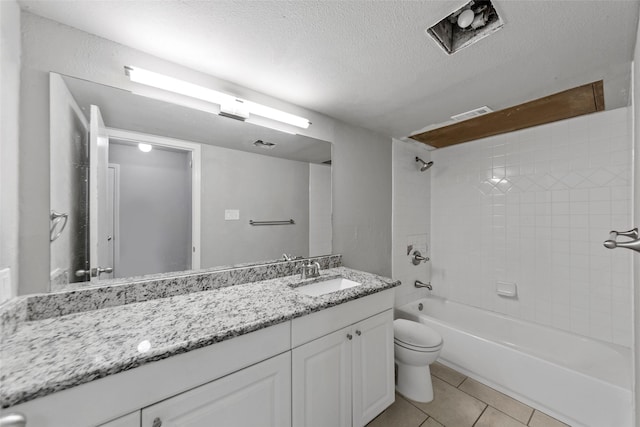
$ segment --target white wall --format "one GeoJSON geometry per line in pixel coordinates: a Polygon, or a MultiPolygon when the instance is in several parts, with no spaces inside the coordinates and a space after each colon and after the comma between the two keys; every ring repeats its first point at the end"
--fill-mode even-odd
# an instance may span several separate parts
{"type": "Polygon", "coordinates": [[[327,165],[311,164],[309,166],[309,256],[313,256],[324,255],[332,253],[331,196],[331,166],[327,165]]]}
{"type": "Polygon", "coordinates": [[[119,235],[115,235],[120,254],[113,277],[128,277],[148,274],[187,270],[191,268],[191,171],[189,164],[191,157],[191,152],[168,150],[157,147],[145,154],[134,145],[109,142],[109,163],[120,164],[119,193],[119,235]]]}
{"type": "Polygon", "coordinates": [[[414,283],[416,279],[426,283],[431,281],[431,262],[422,263],[417,266],[411,262],[411,257],[406,254],[409,245],[420,251],[423,256],[431,257],[431,251],[429,247],[431,214],[431,177],[440,165],[435,165],[430,169],[424,172],[419,171],[415,158],[419,157],[426,162],[430,161],[431,155],[426,146],[420,143],[409,143],[393,140],[393,247],[392,264],[393,278],[402,282],[401,286],[395,289],[396,305],[402,305],[416,299],[424,296],[429,292],[425,289],[415,288],[414,283]]]}
{"type": "MultiPolygon", "coordinates": [[[[18,283],[18,182],[19,119],[18,111],[19,109],[21,48],[20,41],[20,11],[17,2],[13,0],[0,1],[0,92],[2,93],[0,101],[0,269],[11,268],[12,295],[16,295],[18,283]]],[[[4,296],[0,295],[0,303],[4,296]]]]}
{"type": "Polygon", "coordinates": [[[391,272],[391,138],[347,124],[318,113],[267,96],[133,49],[22,11],[22,44],[23,55],[21,75],[23,83],[21,87],[19,172],[21,221],[19,235],[20,294],[43,291],[48,288],[49,247],[47,214],[49,207],[48,72],[53,71],[123,88],[133,88],[123,72],[124,65],[135,65],[167,74],[215,89],[231,92],[245,98],[306,117],[314,124],[310,128],[300,132],[308,136],[333,142],[333,252],[343,254],[343,262],[347,266],[389,276],[391,272]]]}
{"type": "Polygon", "coordinates": [[[202,228],[201,237],[202,247],[201,264],[202,268],[243,263],[257,260],[278,259],[285,253],[306,256],[309,246],[309,163],[295,161],[202,144],[202,228]],[[283,220],[294,219],[295,225],[251,226],[248,221],[283,220]],[[239,220],[225,221],[226,209],[239,210],[239,220]]]}
{"type": "Polygon", "coordinates": [[[563,121],[434,151],[431,156],[437,166],[432,177],[432,278],[434,292],[456,301],[626,346],[631,346],[631,251],[605,249],[603,245],[611,230],[627,230],[631,223],[631,169],[632,147],[627,107],[563,121]],[[496,281],[515,282],[518,288],[518,298],[514,300],[496,296],[496,281]]]}

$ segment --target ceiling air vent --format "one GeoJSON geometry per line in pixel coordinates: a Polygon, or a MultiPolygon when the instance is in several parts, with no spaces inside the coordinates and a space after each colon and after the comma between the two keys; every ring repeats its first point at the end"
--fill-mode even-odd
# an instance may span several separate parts
{"type": "Polygon", "coordinates": [[[469,111],[451,116],[451,119],[455,121],[461,121],[469,119],[486,114],[493,112],[488,106],[484,106],[469,111]]]}
{"type": "Polygon", "coordinates": [[[450,55],[465,47],[469,46],[481,39],[486,37],[502,28],[504,24],[490,0],[473,0],[449,15],[433,26],[425,31],[450,55]]]}
{"type": "Polygon", "coordinates": [[[273,149],[276,145],[275,143],[261,140],[257,140],[252,144],[255,146],[259,148],[268,149],[273,149]]]}

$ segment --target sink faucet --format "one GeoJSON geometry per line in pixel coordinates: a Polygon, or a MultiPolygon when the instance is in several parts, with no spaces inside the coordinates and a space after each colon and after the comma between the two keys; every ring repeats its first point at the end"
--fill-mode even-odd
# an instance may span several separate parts
{"type": "Polygon", "coordinates": [[[319,277],[320,273],[320,266],[318,262],[313,262],[313,264],[310,259],[306,261],[308,263],[301,266],[301,279],[312,278],[319,277]]]}

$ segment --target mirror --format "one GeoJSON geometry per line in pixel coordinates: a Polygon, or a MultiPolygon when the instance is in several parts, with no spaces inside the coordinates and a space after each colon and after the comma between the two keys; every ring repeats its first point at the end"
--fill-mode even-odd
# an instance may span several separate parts
{"type": "Polygon", "coordinates": [[[275,130],[217,115],[207,111],[68,76],[50,73],[50,139],[51,187],[50,192],[51,290],[73,287],[109,283],[104,280],[162,274],[283,259],[283,254],[306,257],[331,254],[331,143],[275,130]]]}

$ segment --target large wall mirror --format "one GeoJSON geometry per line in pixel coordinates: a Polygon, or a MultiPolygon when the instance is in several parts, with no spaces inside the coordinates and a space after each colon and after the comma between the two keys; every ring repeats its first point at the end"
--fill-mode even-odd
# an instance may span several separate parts
{"type": "Polygon", "coordinates": [[[51,290],[106,283],[106,279],[118,279],[282,259],[283,254],[306,257],[329,254],[332,248],[331,209],[331,143],[299,135],[290,134],[216,115],[206,111],[51,72],[50,81],[51,200],[50,204],[51,290]]]}

